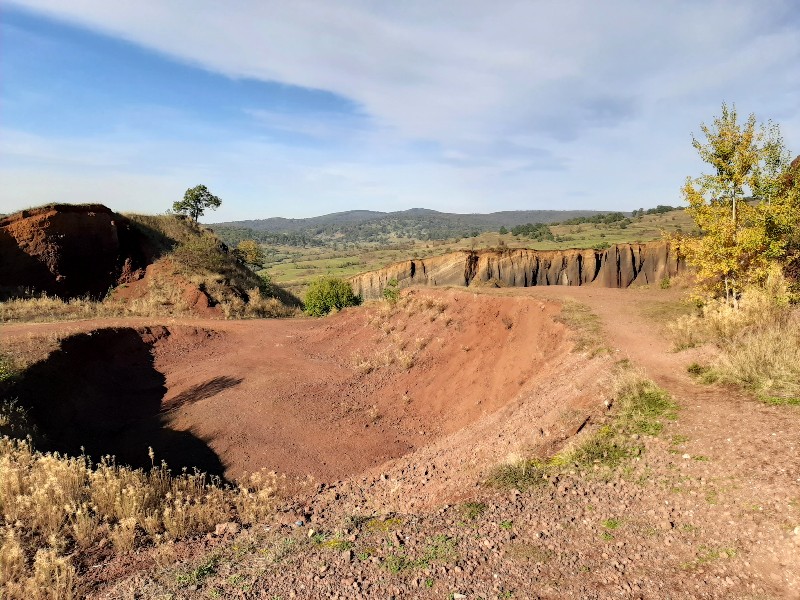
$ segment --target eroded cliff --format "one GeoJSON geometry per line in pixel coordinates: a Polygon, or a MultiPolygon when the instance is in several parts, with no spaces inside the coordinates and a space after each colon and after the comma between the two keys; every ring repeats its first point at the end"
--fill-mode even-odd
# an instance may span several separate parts
{"type": "Polygon", "coordinates": [[[43,292],[65,298],[80,296],[101,297],[114,285],[141,277],[148,262],[142,247],[143,239],[126,218],[101,205],[52,205],[17,213],[0,219],[0,293],[13,294],[21,290],[27,290],[37,293],[43,292]]]}
{"type": "Polygon", "coordinates": [[[400,288],[413,285],[434,286],[469,286],[490,285],[516,287],[551,285],[595,285],[603,287],[624,288],[631,285],[657,283],[665,278],[674,276],[685,269],[685,262],[667,242],[657,242],[646,244],[621,244],[602,249],[540,251],[525,249],[462,251],[425,259],[407,260],[381,269],[356,276],[350,279],[354,292],[366,299],[379,298],[389,281],[396,279],[400,288]]]}

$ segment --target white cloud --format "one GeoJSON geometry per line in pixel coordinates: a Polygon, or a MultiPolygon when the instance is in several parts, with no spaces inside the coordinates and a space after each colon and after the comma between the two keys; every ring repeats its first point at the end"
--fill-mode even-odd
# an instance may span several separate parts
{"type": "MultiPolygon", "coordinates": [[[[611,208],[639,206],[642,194],[660,202],[676,202],[681,178],[700,169],[689,145],[689,134],[718,112],[720,101],[736,102],[741,111],[781,121],[788,145],[800,143],[800,126],[795,108],[800,104],[800,24],[795,0],[741,0],[641,2],[637,0],[508,2],[488,3],[481,0],[387,2],[264,1],[161,0],[11,0],[13,4],[127,40],[185,62],[235,78],[252,78],[329,91],[354,101],[368,119],[360,124],[340,122],[313,115],[293,116],[252,108],[251,115],[265,127],[325,140],[355,135],[371,151],[335,159],[259,148],[255,153],[281,166],[268,174],[283,183],[268,183],[256,167],[238,167],[226,157],[237,153],[232,144],[213,160],[264,184],[266,193],[304,193],[313,207],[328,201],[333,211],[353,207],[353,202],[375,202],[393,206],[425,205],[480,210],[531,206],[536,198],[578,198],[587,193],[582,205],[611,208]],[[414,156],[399,149],[401,141],[428,140],[442,151],[438,157],[414,156]]],[[[106,157],[88,147],[71,155],[102,161],[106,157]]],[[[120,149],[110,155],[123,158],[129,150],[120,149]]]]}
{"type": "Polygon", "coordinates": [[[235,77],[247,77],[327,90],[357,101],[371,115],[417,137],[450,140],[474,128],[495,133],[497,128],[520,126],[520,118],[561,120],[560,126],[589,126],[596,121],[598,103],[610,105],[600,123],[609,124],[630,114],[632,103],[646,101],[648,92],[672,99],[687,94],[709,96],[718,104],[720,92],[748,91],[735,89],[763,69],[797,55],[800,49],[797,27],[786,29],[781,24],[793,8],[791,0],[645,3],[634,1],[497,3],[452,1],[433,3],[423,1],[399,3],[295,1],[289,2],[173,0],[169,2],[121,0],[111,3],[100,0],[14,0],[17,4],[115,35],[197,65],[235,77]],[[648,89],[647,80],[665,73],[690,85],[664,90],[648,89]]]}

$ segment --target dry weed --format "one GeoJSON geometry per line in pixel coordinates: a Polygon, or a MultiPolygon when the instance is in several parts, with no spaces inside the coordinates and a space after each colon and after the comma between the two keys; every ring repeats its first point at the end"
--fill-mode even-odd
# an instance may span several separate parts
{"type": "Polygon", "coordinates": [[[131,551],[135,547],[136,527],[137,522],[135,518],[130,517],[121,520],[118,524],[111,529],[109,535],[115,549],[119,553],[123,553],[131,551]]]}
{"type": "Polygon", "coordinates": [[[242,523],[255,523],[273,510],[279,494],[288,489],[289,482],[273,473],[256,473],[233,489],[196,472],[172,476],[164,464],[147,472],[117,465],[108,457],[94,465],[87,457],[69,457],[35,451],[30,442],[2,437],[0,443],[0,573],[4,582],[15,581],[15,587],[4,589],[4,598],[67,598],[75,596],[75,572],[66,551],[73,546],[80,552],[110,541],[117,552],[128,552],[143,543],[148,544],[213,531],[217,524],[235,519],[242,523]]]}
{"type": "Polygon", "coordinates": [[[713,370],[717,380],[744,386],[766,400],[776,403],[800,403],[800,311],[788,305],[788,293],[785,280],[778,274],[772,274],[764,287],[753,287],[744,292],[736,307],[721,300],[711,301],[704,305],[701,314],[681,317],[670,327],[676,351],[704,343],[713,343],[721,350],[713,370]]]}

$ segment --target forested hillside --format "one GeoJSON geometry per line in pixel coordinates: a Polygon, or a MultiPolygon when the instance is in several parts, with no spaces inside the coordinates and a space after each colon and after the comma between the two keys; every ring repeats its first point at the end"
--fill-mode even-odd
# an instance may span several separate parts
{"type": "Polygon", "coordinates": [[[278,245],[309,246],[324,246],[328,241],[345,242],[386,242],[392,237],[425,240],[441,240],[474,236],[489,231],[498,231],[501,227],[512,228],[533,223],[553,224],[559,222],[593,217],[606,214],[602,211],[575,210],[567,211],[548,210],[506,211],[487,214],[466,214],[444,213],[427,209],[414,208],[409,210],[390,213],[356,210],[303,219],[270,218],[212,224],[213,229],[230,244],[235,244],[244,239],[255,239],[263,243],[278,245]]]}

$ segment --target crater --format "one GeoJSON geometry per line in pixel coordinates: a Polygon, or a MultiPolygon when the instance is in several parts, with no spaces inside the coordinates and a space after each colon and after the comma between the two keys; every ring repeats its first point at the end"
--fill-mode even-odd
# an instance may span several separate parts
{"type": "MultiPolygon", "coordinates": [[[[84,451],[94,459],[113,454],[120,464],[149,468],[151,447],[157,463],[164,461],[174,470],[197,468],[229,480],[262,469],[334,482],[447,440],[507,408],[539,398],[550,403],[547,390],[572,386],[575,375],[564,375],[572,347],[565,327],[554,320],[560,306],[534,299],[451,290],[409,291],[395,306],[382,302],[344,311],[324,319],[229,321],[209,322],[187,320],[160,327],[107,327],[70,335],[50,355],[30,367],[10,392],[27,408],[43,439],[38,448],[74,454],[84,451]]],[[[536,427],[524,425],[509,443],[524,445],[536,427]]],[[[98,327],[101,323],[83,322],[81,328],[98,327]]],[[[478,439],[466,444],[477,449],[478,439]]]]}
{"type": "MultiPolygon", "coordinates": [[[[84,452],[96,460],[105,455],[114,455],[118,462],[137,467],[150,467],[150,449],[159,461],[164,459],[173,470],[197,468],[213,475],[223,475],[225,469],[221,460],[205,441],[189,431],[173,429],[168,423],[168,414],[174,407],[205,399],[240,382],[234,378],[219,378],[185,392],[165,406],[167,390],[165,374],[156,368],[154,346],[158,344],[171,345],[174,331],[164,327],[138,329],[127,327],[102,329],[70,336],[62,340],[59,348],[46,358],[27,369],[22,379],[10,392],[27,410],[38,431],[37,448],[75,455],[84,452]]],[[[194,327],[189,332],[199,332],[194,327]]]]}

